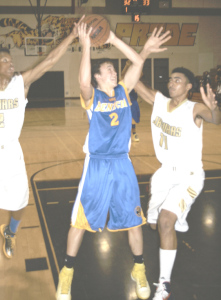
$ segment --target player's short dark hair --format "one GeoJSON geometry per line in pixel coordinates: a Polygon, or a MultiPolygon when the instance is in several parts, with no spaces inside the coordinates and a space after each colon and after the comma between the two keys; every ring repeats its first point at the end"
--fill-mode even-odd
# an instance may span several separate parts
{"type": "Polygon", "coordinates": [[[3,53],[5,53],[10,54],[10,50],[7,48],[0,48],[0,54],[3,53]]]}
{"type": "Polygon", "coordinates": [[[188,79],[189,83],[190,83],[194,86],[195,81],[195,77],[192,71],[190,71],[190,70],[183,67],[176,67],[178,68],[174,68],[172,71],[172,75],[174,73],[181,73],[188,79]]]}
{"type": "Polygon", "coordinates": [[[113,66],[113,62],[108,58],[105,58],[97,60],[92,63],[91,72],[91,82],[93,87],[96,88],[97,88],[98,84],[94,75],[96,74],[100,74],[100,68],[102,64],[107,63],[111,63],[113,66]]]}
{"type": "Polygon", "coordinates": [[[175,73],[181,73],[188,79],[189,83],[193,84],[192,85],[192,87],[189,91],[188,94],[188,98],[192,99],[191,98],[194,91],[195,93],[199,88],[199,82],[195,76],[194,76],[193,72],[186,68],[182,67],[177,67],[172,70],[172,74],[175,73]]]}

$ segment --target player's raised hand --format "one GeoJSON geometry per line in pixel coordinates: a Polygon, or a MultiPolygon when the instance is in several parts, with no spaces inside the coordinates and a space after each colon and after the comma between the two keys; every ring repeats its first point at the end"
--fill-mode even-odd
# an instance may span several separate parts
{"type": "Polygon", "coordinates": [[[211,111],[215,109],[216,109],[217,105],[217,101],[215,99],[215,94],[214,94],[212,89],[209,84],[206,85],[207,93],[205,93],[204,87],[200,87],[200,90],[201,96],[203,100],[206,105],[211,111]]]}
{"type": "Polygon", "coordinates": [[[170,33],[172,33],[169,30],[167,31],[163,34],[161,34],[163,29],[163,27],[161,27],[158,31],[156,27],[148,39],[144,46],[143,51],[146,51],[150,53],[156,53],[164,51],[168,49],[166,47],[162,48],[160,48],[161,46],[162,45],[168,41],[171,37],[170,33]]]}
{"type": "Polygon", "coordinates": [[[74,21],[74,26],[71,33],[74,37],[77,37],[78,35],[78,27],[81,23],[85,16],[84,14],[77,23],[75,22],[74,21]]]}
{"type": "Polygon", "coordinates": [[[78,25],[78,31],[79,41],[80,43],[83,47],[86,46],[90,47],[91,43],[90,38],[90,34],[92,30],[92,27],[88,28],[90,29],[86,28],[89,26],[86,23],[82,22],[78,25]]]}

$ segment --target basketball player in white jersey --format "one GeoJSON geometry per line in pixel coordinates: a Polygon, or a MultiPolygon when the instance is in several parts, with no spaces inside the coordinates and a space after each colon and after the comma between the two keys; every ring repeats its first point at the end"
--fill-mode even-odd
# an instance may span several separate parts
{"type": "Polygon", "coordinates": [[[171,285],[170,286],[171,275],[177,251],[177,242],[176,231],[184,232],[188,230],[188,225],[186,219],[193,203],[202,190],[204,183],[204,174],[202,160],[202,132],[203,120],[210,123],[221,124],[221,112],[215,100],[215,95],[208,84],[206,95],[202,86],[200,90],[204,103],[196,103],[188,100],[188,94],[192,90],[194,83],[194,74],[189,70],[182,67],[173,70],[169,80],[168,87],[170,98],[166,97],[159,92],[148,88],[141,82],[139,81],[135,88],[138,94],[147,102],[153,106],[151,119],[152,137],[156,156],[162,165],[153,175],[151,181],[151,196],[147,213],[147,220],[152,229],[156,229],[157,224],[160,237],[160,248],[159,252],[160,262],[160,271],[159,282],[153,300],[172,300],[171,285]]]}
{"type": "Polygon", "coordinates": [[[29,192],[27,175],[22,150],[19,141],[20,134],[23,124],[28,91],[31,84],[38,79],[56,63],[66,51],[68,47],[78,35],[77,28],[79,23],[74,25],[73,29],[69,36],[64,39],[56,48],[52,50],[46,58],[35,67],[19,75],[15,75],[13,61],[8,49],[0,49],[0,170],[0,208],[10,212],[10,217],[9,224],[0,226],[1,233],[4,239],[3,252],[7,258],[12,258],[15,250],[15,235],[22,217],[24,210],[28,203],[29,192]]]}

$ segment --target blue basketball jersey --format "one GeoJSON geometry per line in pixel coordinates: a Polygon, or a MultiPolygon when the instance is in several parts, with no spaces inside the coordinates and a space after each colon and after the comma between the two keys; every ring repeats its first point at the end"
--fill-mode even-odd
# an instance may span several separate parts
{"type": "MultiPolygon", "coordinates": [[[[93,91],[93,95],[91,100],[91,104],[87,110],[88,117],[90,125],[89,130],[84,147],[84,152],[96,155],[114,155],[128,153],[130,149],[131,127],[132,120],[130,104],[131,104],[127,90],[123,82],[119,82],[119,84],[114,88],[112,97],[110,97],[104,92],[95,88],[93,91]]],[[[82,100],[82,105],[84,108],[84,103],[82,100]]]]}

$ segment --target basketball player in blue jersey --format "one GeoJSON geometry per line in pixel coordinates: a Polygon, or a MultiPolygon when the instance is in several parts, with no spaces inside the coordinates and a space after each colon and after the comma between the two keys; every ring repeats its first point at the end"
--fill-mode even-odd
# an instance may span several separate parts
{"type": "Polygon", "coordinates": [[[201,95],[204,103],[198,103],[188,100],[188,96],[192,90],[195,79],[193,73],[189,70],[182,67],[173,70],[169,80],[168,87],[170,98],[166,97],[159,92],[148,88],[140,81],[136,85],[135,89],[142,99],[154,106],[151,118],[152,135],[156,156],[162,165],[153,175],[151,181],[151,196],[147,213],[147,220],[152,229],[156,229],[157,223],[160,237],[160,247],[159,251],[160,263],[160,270],[159,281],[153,300],[170,300],[174,299],[171,291],[171,275],[177,252],[177,242],[176,231],[185,232],[189,229],[186,219],[192,205],[202,190],[204,182],[204,174],[202,162],[202,126],[203,120],[210,123],[221,124],[221,113],[212,90],[208,83],[206,95],[203,87],[200,88],[201,95]]]}
{"type": "Polygon", "coordinates": [[[0,231],[4,239],[3,248],[3,252],[7,258],[12,258],[14,254],[16,233],[25,209],[28,203],[29,193],[27,175],[22,150],[19,142],[19,138],[23,124],[28,91],[31,84],[38,79],[56,63],[66,51],[68,47],[78,35],[77,27],[79,23],[74,26],[70,35],[61,42],[56,48],[52,50],[46,58],[35,67],[19,75],[14,73],[14,67],[12,58],[8,49],[0,49],[0,166],[1,170],[0,175],[0,208],[10,212],[10,217],[9,224],[1,224],[0,231]]]}
{"type": "Polygon", "coordinates": [[[102,60],[91,68],[90,55],[90,30],[86,31],[86,24],[82,23],[79,27],[79,39],[82,46],[82,54],[79,75],[79,79],[81,94],[81,103],[87,112],[90,125],[84,148],[86,155],[83,172],[72,213],[70,230],[68,234],[67,249],[65,260],[65,264],[60,273],[56,296],[58,300],[71,300],[71,287],[76,257],[86,230],[93,232],[102,231],[106,223],[109,231],[114,232],[127,229],[129,238],[129,244],[134,257],[134,265],[131,276],[136,283],[137,296],[142,299],[148,299],[150,295],[150,289],[146,278],[143,260],[143,239],[141,226],[146,223],[140,204],[140,199],[138,183],[133,167],[128,155],[130,149],[131,127],[132,122],[129,93],[134,87],[140,76],[146,57],[152,52],[165,51],[160,46],[170,38],[169,32],[161,35],[162,27],[157,33],[156,29],[146,43],[140,55],[111,32],[106,43],[110,43],[122,52],[132,63],[122,82],[117,83],[117,74],[111,61],[106,59],[102,60]]]}

